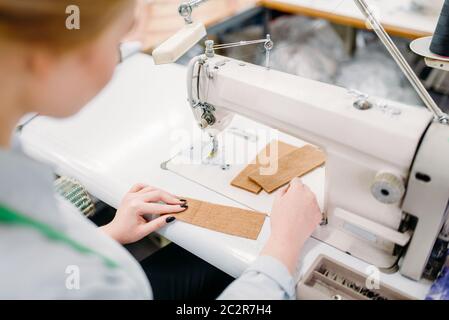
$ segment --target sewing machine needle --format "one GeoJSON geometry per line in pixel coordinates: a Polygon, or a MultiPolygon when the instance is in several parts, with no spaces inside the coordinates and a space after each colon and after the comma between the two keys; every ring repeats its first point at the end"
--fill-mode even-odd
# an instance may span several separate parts
{"type": "Polygon", "coordinates": [[[217,140],[216,136],[211,136],[212,142],[211,140],[212,146],[212,148],[208,155],[208,159],[214,158],[217,155],[218,151],[218,138],[217,140]]]}

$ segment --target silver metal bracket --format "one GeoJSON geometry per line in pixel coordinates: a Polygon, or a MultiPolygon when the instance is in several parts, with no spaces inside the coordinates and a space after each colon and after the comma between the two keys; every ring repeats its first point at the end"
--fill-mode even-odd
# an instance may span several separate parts
{"type": "Polygon", "coordinates": [[[222,44],[215,45],[213,40],[207,40],[205,43],[205,53],[206,57],[211,58],[214,56],[216,50],[243,46],[259,44],[264,44],[266,54],[265,65],[267,69],[270,69],[270,57],[271,51],[274,47],[274,43],[271,38],[270,34],[266,34],[266,38],[262,39],[245,41],[241,41],[232,43],[222,44]]]}
{"type": "Polygon", "coordinates": [[[204,2],[208,1],[206,0],[193,0],[182,3],[178,8],[178,11],[181,17],[183,17],[187,25],[193,23],[192,17],[192,13],[194,8],[197,7],[204,2]]]}
{"type": "Polygon", "coordinates": [[[216,117],[214,116],[215,108],[213,105],[203,102],[198,101],[197,103],[193,105],[193,108],[200,108],[202,112],[201,119],[200,123],[199,121],[199,126],[203,129],[213,125],[216,123],[216,117]]]}

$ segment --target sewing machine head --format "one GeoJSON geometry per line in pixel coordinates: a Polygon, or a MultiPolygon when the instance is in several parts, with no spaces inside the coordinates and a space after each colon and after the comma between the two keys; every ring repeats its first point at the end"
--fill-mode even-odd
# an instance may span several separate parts
{"type": "Polygon", "coordinates": [[[449,195],[449,173],[446,169],[449,157],[449,127],[434,120],[432,114],[423,108],[407,106],[394,102],[369,97],[353,91],[287,74],[214,54],[210,49],[206,54],[192,59],[188,69],[188,82],[189,101],[196,120],[202,129],[217,133],[225,129],[235,113],[245,116],[321,147],[327,154],[324,209],[328,224],[322,226],[315,232],[314,237],[387,271],[397,269],[397,262],[401,258],[401,273],[411,278],[419,280],[443,224],[449,195]]]}

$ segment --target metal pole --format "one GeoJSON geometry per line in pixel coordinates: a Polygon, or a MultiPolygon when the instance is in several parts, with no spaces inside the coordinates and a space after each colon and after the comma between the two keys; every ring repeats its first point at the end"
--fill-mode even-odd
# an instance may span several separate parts
{"type": "Polygon", "coordinates": [[[195,7],[201,4],[202,3],[208,1],[206,0],[192,0],[189,2],[192,7],[195,7]]]}

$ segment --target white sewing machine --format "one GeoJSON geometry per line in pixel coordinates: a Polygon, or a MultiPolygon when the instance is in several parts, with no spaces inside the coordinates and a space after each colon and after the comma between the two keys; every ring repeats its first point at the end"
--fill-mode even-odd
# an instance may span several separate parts
{"type": "MultiPolygon", "coordinates": [[[[199,93],[193,95],[193,111],[198,121],[205,130],[224,130],[232,113],[240,114],[322,147],[327,152],[324,212],[328,222],[315,232],[314,237],[383,269],[391,268],[403,254],[401,274],[414,279],[420,278],[434,243],[443,225],[449,194],[449,173],[446,168],[449,158],[449,126],[432,120],[432,114],[425,109],[410,107],[391,102],[384,104],[358,96],[345,89],[283,73],[216,55],[196,57],[190,64],[189,83],[194,80],[191,75],[199,75],[199,93]],[[207,97],[206,102],[198,97],[207,97]],[[414,221],[417,217],[417,225],[413,226],[414,221]]],[[[196,87],[189,84],[189,91],[196,87]]]]}
{"type": "MultiPolygon", "coordinates": [[[[416,280],[420,279],[435,242],[445,222],[449,197],[449,129],[446,116],[432,103],[431,108],[436,114],[436,118],[428,110],[375,99],[334,86],[290,75],[266,68],[215,55],[213,43],[209,41],[206,46],[206,54],[195,58],[190,62],[187,81],[190,105],[200,127],[214,135],[227,127],[234,113],[245,116],[323,148],[327,154],[324,205],[325,222],[312,236],[384,270],[394,268],[399,263],[402,275],[416,280]]],[[[405,72],[410,72],[401,60],[402,56],[394,56],[405,72]]],[[[426,92],[419,92],[424,101],[431,99],[426,92]]],[[[394,54],[395,47],[390,45],[389,50],[394,54]]]]}

